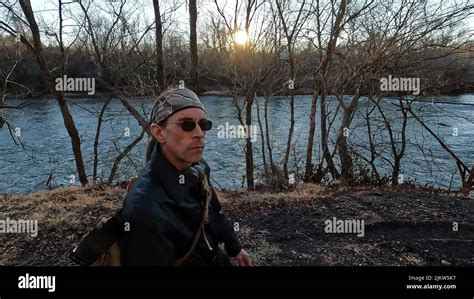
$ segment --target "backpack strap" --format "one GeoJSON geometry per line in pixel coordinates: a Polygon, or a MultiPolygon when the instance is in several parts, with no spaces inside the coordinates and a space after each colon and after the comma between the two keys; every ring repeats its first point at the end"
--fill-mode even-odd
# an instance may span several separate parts
{"type": "Polygon", "coordinates": [[[204,175],[203,183],[203,187],[206,192],[206,199],[204,207],[203,216],[201,223],[193,241],[192,246],[184,256],[176,260],[174,266],[182,266],[188,259],[191,255],[195,248],[200,238],[203,233],[207,244],[211,250],[212,250],[206,237],[204,231],[204,226],[208,223],[209,213],[209,208],[212,197],[212,192],[209,186],[206,175],[204,175]]]}

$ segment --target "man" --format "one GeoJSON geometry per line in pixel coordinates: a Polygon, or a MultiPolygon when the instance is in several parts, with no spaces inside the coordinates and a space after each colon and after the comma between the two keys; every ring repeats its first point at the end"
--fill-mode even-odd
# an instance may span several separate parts
{"type": "Polygon", "coordinates": [[[202,158],[206,131],[211,129],[213,123],[206,119],[205,109],[196,94],[187,88],[166,90],[158,99],[152,112],[150,131],[153,137],[149,141],[146,157],[148,163],[142,173],[133,183],[125,197],[122,218],[124,227],[128,226],[119,242],[121,253],[121,264],[125,266],[218,265],[230,265],[229,258],[221,252],[218,245],[222,242],[228,255],[235,258],[239,266],[251,266],[251,259],[247,252],[242,249],[231,223],[225,215],[209,180],[210,168],[202,158]]]}

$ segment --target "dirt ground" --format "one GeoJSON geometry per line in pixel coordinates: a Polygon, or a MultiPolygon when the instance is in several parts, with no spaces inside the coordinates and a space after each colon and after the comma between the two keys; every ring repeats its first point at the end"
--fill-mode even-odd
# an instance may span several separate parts
{"type": "MultiPolygon", "coordinates": [[[[338,186],[324,187],[312,184],[303,184],[291,192],[280,193],[237,191],[220,191],[218,195],[229,217],[238,224],[238,234],[245,249],[252,255],[253,263],[259,266],[359,266],[412,265],[421,266],[474,265],[474,200],[411,188],[400,188],[396,190],[366,187],[351,188],[338,186]],[[358,237],[356,233],[325,233],[325,221],[334,218],[342,220],[365,220],[364,237],[358,237]]],[[[111,216],[121,206],[124,190],[118,188],[92,189],[67,188],[20,196],[5,196],[0,199],[0,219],[38,219],[38,236],[34,238],[25,234],[0,233],[0,265],[50,266],[75,265],[68,257],[69,252],[78,244],[82,237],[104,217],[111,216]]]]}

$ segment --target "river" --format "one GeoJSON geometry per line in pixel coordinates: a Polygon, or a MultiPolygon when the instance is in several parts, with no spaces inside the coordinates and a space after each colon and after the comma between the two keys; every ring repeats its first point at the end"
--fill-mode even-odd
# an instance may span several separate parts
{"type": "MultiPolygon", "coordinates": [[[[0,194],[20,194],[46,189],[46,182],[51,172],[54,186],[79,185],[70,141],[55,99],[34,100],[32,104],[22,109],[6,109],[3,117],[18,129],[12,133],[19,133],[24,147],[15,145],[5,124],[0,131],[0,194]]],[[[205,96],[201,98],[207,110],[207,115],[214,123],[213,129],[207,133],[204,157],[210,165],[212,181],[216,187],[241,188],[245,172],[244,139],[234,138],[219,138],[219,126],[227,124],[237,125],[236,109],[231,99],[224,97],[205,96]]],[[[474,93],[455,96],[440,96],[413,103],[413,108],[427,123],[469,167],[474,163],[474,93]]],[[[428,184],[438,187],[459,189],[460,181],[455,162],[433,137],[410,117],[407,129],[408,145],[402,168],[403,180],[414,180],[421,184],[428,184]]],[[[118,149],[122,149],[142,132],[137,122],[124,108],[118,100],[113,100],[106,109],[100,138],[98,175],[105,181],[108,177],[118,149]]],[[[81,137],[83,154],[88,176],[92,176],[93,146],[97,124],[97,116],[104,102],[100,99],[71,99],[70,108],[81,137]]],[[[294,146],[288,167],[295,173],[304,171],[311,102],[311,95],[298,95],[296,99],[294,146]]],[[[274,153],[274,159],[279,165],[284,151],[290,122],[288,97],[274,97],[269,104],[269,131],[274,153]]],[[[355,115],[348,137],[353,147],[366,156],[367,136],[364,117],[367,100],[362,98],[359,103],[359,112],[355,115]]],[[[116,181],[126,180],[137,173],[143,167],[146,142],[146,137],[130,152],[130,158],[123,159],[116,181]]],[[[383,98],[382,106],[395,128],[401,124],[401,114],[395,104],[399,102],[393,98],[383,98]]],[[[382,146],[387,147],[388,135],[381,122],[381,117],[374,112],[374,128],[377,134],[374,140],[382,146]]],[[[260,131],[254,144],[254,153],[257,183],[262,172],[261,138],[260,131]]],[[[138,111],[149,113],[153,104],[153,99],[137,99],[129,101],[138,111]]],[[[384,159],[377,159],[377,164],[385,174],[391,168],[384,159]]],[[[318,126],[313,159],[318,160],[320,156],[318,126]]],[[[330,117],[334,114],[337,104],[335,98],[329,98],[330,117]]],[[[18,105],[25,100],[8,100],[7,105],[18,105]]],[[[335,141],[335,130],[331,130],[330,138],[335,141]]],[[[389,147],[383,157],[390,158],[389,147]]],[[[259,98],[260,107],[263,112],[263,99],[259,98]]],[[[256,125],[256,110],[254,106],[254,122],[256,125]]]]}

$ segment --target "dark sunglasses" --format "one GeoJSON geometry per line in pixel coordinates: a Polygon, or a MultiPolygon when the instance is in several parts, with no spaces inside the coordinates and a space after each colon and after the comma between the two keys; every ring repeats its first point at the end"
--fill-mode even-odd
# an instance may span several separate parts
{"type": "MultiPolygon", "coordinates": [[[[182,130],[188,132],[189,132],[193,131],[196,127],[196,122],[193,120],[184,120],[183,122],[177,123],[164,123],[167,124],[178,124],[180,125],[182,130]]],[[[212,127],[212,121],[206,119],[198,122],[198,124],[200,127],[202,131],[207,131],[211,129],[212,127]]]]}

